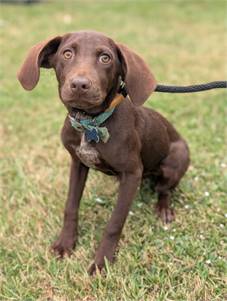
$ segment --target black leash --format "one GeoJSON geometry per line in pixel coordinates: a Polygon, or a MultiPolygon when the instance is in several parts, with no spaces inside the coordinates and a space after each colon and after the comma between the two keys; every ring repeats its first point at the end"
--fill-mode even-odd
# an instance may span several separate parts
{"type": "Polygon", "coordinates": [[[187,86],[180,86],[166,85],[158,84],[155,90],[155,92],[174,93],[189,93],[202,91],[219,88],[227,88],[227,81],[217,81],[208,83],[204,84],[200,84],[187,86]]]}

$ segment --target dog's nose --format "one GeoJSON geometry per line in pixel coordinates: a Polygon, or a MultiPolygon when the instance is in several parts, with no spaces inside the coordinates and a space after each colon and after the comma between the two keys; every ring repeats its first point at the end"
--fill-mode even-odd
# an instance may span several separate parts
{"type": "Polygon", "coordinates": [[[74,91],[81,91],[85,92],[90,89],[91,85],[91,81],[88,78],[84,77],[74,77],[76,78],[72,79],[70,86],[72,90],[72,91],[76,92],[74,91]]]}

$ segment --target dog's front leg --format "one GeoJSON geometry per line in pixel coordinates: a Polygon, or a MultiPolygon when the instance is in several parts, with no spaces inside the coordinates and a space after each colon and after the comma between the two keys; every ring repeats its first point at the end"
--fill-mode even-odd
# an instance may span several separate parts
{"type": "Polygon", "coordinates": [[[68,196],[65,207],[64,216],[64,221],[62,229],[59,237],[56,241],[51,247],[58,256],[63,257],[65,253],[70,254],[76,243],[78,232],[78,213],[79,209],[80,201],[84,188],[89,168],[84,165],[76,158],[72,158],[69,186],[68,196]]]}
{"type": "Polygon", "coordinates": [[[122,230],[133,200],[136,194],[137,189],[140,184],[142,176],[142,168],[138,168],[138,169],[131,173],[124,173],[121,175],[118,199],[109,222],[105,230],[103,238],[96,253],[95,260],[93,264],[89,267],[88,273],[91,274],[95,273],[97,267],[100,271],[104,267],[105,263],[105,258],[111,262],[114,260],[114,256],[116,249],[122,230]]]}

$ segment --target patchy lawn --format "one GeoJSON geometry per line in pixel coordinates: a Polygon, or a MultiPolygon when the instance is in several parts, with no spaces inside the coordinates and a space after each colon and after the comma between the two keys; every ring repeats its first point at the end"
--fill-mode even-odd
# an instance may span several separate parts
{"type": "Polygon", "coordinates": [[[153,72],[160,83],[189,84],[226,79],[226,1],[213,1],[172,1],[172,5],[164,1],[62,1],[33,5],[1,5],[0,30],[1,50],[0,144],[0,300],[57,300],[140,301],[176,301],[214,301],[227,299],[226,233],[227,215],[227,96],[225,90],[219,90],[187,95],[154,94],[146,103],[166,116],[187,140],[191,150],[191,166],[175,195],[176,221],[167,227],[158,222],[153,212],[155,196],[152,192],[144,191],[140,193],[134,203],[122,236],[118,258],[114,266],[110,266],[106,276],[88,277],[86,270],[94,255],[94,249],[101,236],[116,198],[117,184],[113,179],[91,170],[83,198],[80,214],[80,237],[78,246],[72,257],[58,262],[48,250],[61,228],[64,204],[67,192],[69,157],[60,142],[59,135],[66,111],[58,99],[54,73],[50,70],[43,70],[39,84],[35,90],[29,93],[22,89],[16,79],[16,73],[29,47],[41,40],[54,35],[86,28],[98,30],[131,47],[141,54],[151,67],[153,72]],[[96,201],[101,197],[103,205],[96,201]]]}

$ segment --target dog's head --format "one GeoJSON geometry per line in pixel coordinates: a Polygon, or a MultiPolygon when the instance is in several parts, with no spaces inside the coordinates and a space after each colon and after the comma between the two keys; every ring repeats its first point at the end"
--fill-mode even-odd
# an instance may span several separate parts
{"type": "Polygon", "coordinates": [[[116,93],[119,87],[119,76],[125,81],[127,90],[132,101],[136,105],[141,105],[149,96],[154,91],[156,84],[154,77],[141,57],[123,45],[117,43],[100,33],[89,31],[83,31],[59,36],[40,42],[31,48],[18,74],[18,78],[23,87],[27,90],[32,90],[38,82],[40,73],[39,68],[54,68],[59,85],[59,93],[62,101],[68,109],[73,108],[81,109],[86,111],[93,110],[100,107],[107,99],[111,99],[116,93]]]}

